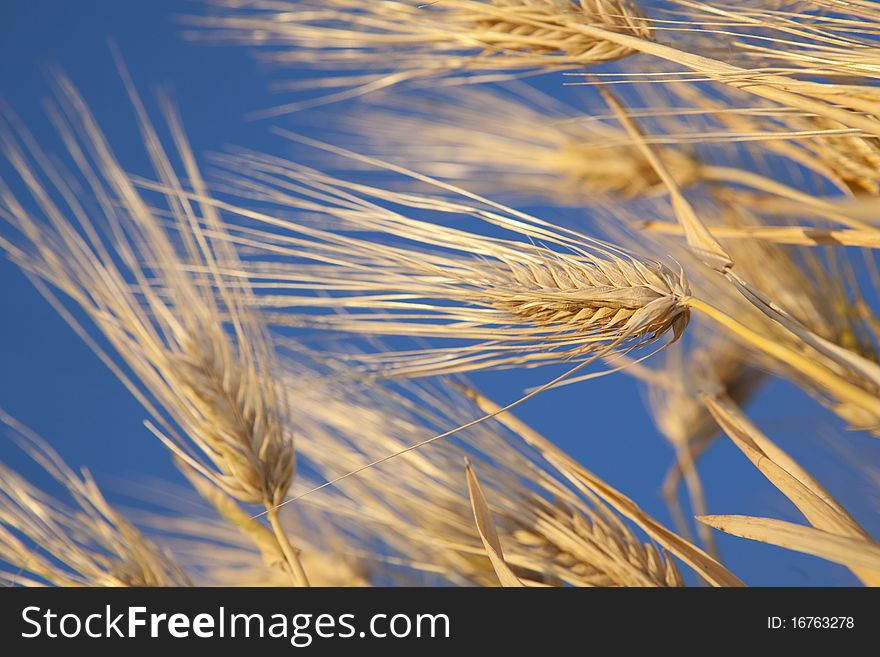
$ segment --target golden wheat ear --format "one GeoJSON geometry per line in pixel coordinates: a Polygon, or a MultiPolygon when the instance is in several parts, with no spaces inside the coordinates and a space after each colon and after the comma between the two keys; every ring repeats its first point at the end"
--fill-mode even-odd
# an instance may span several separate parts
{"type": "Polygon", "coordinates": [[[195,28],[187,33],[196,40],[263,46],[261,56],[280,64],[357,71],[357,75],[321,78],[320,88],[346,86],[343,91],[262,111],[259,116],[271,116],[341,100],[420,78],[471,72],[510,76],[528,72],[590,66],[618,60],[635,52],[631,47],[581,31],[581,25],[599,25],[610,31],[644,39],[652,38],[651,23],[631,0],[490,0],[450,0],[423,4],[401,1],[375,3],[370,0],[343,0],[284,2],[264,7],[222,1],[209,3],[208,15],[187,17],[186,22],[195,28]]]}
{"type": "MultiPolygon", "coordinates": [[[[163,103],[169,130],[190,187],[184,186],[125,70],[121,69],[157,179],[158,193],[146,193],[120,166],[99,127],[69,79],[57,77],[58,108],[52,110],[52,117],[80,178],[60,170],[12,115],[2,132],[4,153],[31,199],[25,204],[9,191],[0,200],[3,214],[16,234],[3,244],[25,271],[63,293],[83,310],[94,326],[88,329],[78,325],[60,302],[55,304],[150,413],[152,430],[175,455],[238,501],[271,508],[286,496],[296,469],[292,433],[286,418],[286,401],[271,373],[272,347],[264,328],[252,311],[247,287],[230,285],[222,271],[236,268],[237,259],[228,242],[215,237],[223,232],[220,217],[212,207],[193,203],[191,194],[204,194],[205,187],[177,117],[168,103],[163,103]],[[95,328],[107,339],[116,354],[111,357],[99,348],[90,334],[95,328]]],[[[269,518],[289,561],[288,567],[297,583],[306,580],[275,514],[269,518]]]]}
{"type": "MultiPolygon", "coordinates": [[[[688,312],[679,301],[690,293],[686,277],[664,263],[640,257],[601,240],[552,226],[547,222],[401,168],[394,171],[459,195],[455,198],[396,192],[346,181],[282,159],[254,153],[243,153],[216,160],[226,173],[221,175],[222,191],[235,196],[234,203],[212,201],[239,220],[227,229],[232,240],[251,252],[236,274],[247,276],[268,322],[282,326],[341,331],[353,335],[377,335],[455,341],[455,347],[433,344],[395,352],[382,351],[348,355],[367,376],[410,377],[589,360],[608,349],[634,349],[669,335],[677,339],[687,324],[688,312]]],[[[391,167],[366,158],[364,163],[391,167]]]]}

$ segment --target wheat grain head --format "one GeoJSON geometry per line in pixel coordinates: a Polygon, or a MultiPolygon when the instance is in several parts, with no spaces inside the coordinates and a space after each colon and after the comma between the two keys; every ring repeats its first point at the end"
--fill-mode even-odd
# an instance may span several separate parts
{"type": "MultiPolygon", "coordinates": [[[[2,134],[4,153],[30,195],[28,206],[4,185],[1,212],[16,234],[2,244],[24,270],[62,291],[82,308],[163,411],[155,407],[119,367],[114,368],[172,438],[170,444],[181,457],[242,502],[274,503],[283,497],[293,476],[294,456],[283,405],[268,370],[269,347],[263,329],[246,310],[243,290],[228,290],[216,274],[217,262],[235,263],[228,245],[207,241],[198,222],[216,225],[216,215],[192,205],[182,194],[182,186],[144,113],[140,124],[157,173],[168,193],[155,199],[142,194],[121,167],[79,95],[65,77],[58,80],[62,112],[52,116],[84,185],[79,192],[13,117],[2,134]],[[190,442],[178,437],[168,419],[181,428],[190,442]],[[202,275],[187,273],[194,263],[209,273],[202,275]],[[153,208],[153,202],[164,203],[164,211],[153,208]],[[229,315],[232,332],[224,327],[229,315]]],[[[176,118],[169,113],[170,125],[192,183],[202,185],[176,118]]]]}
{"type": "MultiPolygon", "coordinates": [[[[595,117],[581,115],[577,110],[530,89],[520,94],[472,88],[446,90],[441,97],[424,94],[416,103],[394,95],[379,107],[351,113],[344,125],[367,141],[363,149],[386,159],[498,199],[513,195],[539,198],[580,207],[602,200],[627,200],[664,191],[655,170],[623,131],[595,117]]],[[[699,179],[699,163],[692,153],[683,148],[664,148],[658,152],[680,185],[687,186],[699,179]]]]}
{"type": "Polygon", "coordinates": [[[272,324],[339,330],[354,333],[457,340],[459,345],[353,356],[375,375],[413,376],[501,367],[530,366],[593,356],[598,350],[646,345],[671,330],[676,338],[687,324],[688,313],[679,300],[689,292],[686,278],[658,261],[641,259],[614,246],[574,232],[556,229],[540,220],[476,198],[449,199],[395,192],[343,181],[290,162],[254,153],[217,161],[228,170],[225,190],[257,201],[258,212],[240,204],[217,203],[246,221],[228,228],[234,242],[251,251],[241,271],[264,293],[255,296],[272,324]],[[473,225],[473,231],[445,224],[473,225]],[[498,238],[478,231],[501,231],[498,238]],[[427,211],[431,220],[414,218],[427,211]]]}

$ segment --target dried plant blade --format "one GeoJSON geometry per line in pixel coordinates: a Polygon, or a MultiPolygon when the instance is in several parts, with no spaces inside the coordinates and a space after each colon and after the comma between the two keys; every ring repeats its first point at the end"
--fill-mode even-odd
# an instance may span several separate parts
{"type": "Polygon", "coordinates": [[[819,557],[853,568],[880,571],[880,545],[869,541],[839,536],[817,529],[775,519],[732,515],[711,515],[697,517],[700,521],[721,531],[737,536],[770,544],[819,557]]]}
{"type": "MultiPolygon", "coordinates": [[[[842,507],[820,483],[751,423],[738,407],[728,398],[721,396],[717,398],[704,397],[704,402],[718,423],[736,445],[750,460],[803,514],[808,521],[817,529],[841,536],[870,541],[870,537],[848,512],[842,507]]],[[[853,568],[853,572],[865,584],[871,586],[880,585],[880,572],[861,568],[853,568]]]]}
{"type": "Polygon", "coordinates": [[[827,490],[785,452],[753,425],[741,410],[726,395],[717,397],[704,397],[704,402],[720,426],[727,432],[738,447],[744,446],[750,448],[752,455],[768,459],[781,468],[788,477],[797,481],[826,506],[838,512],[844,511],[827,490]]]}
{"type": "Polygon", "coordinates": [[[505,561],[497,530],[487,503],[471,464],[468,462],[466,466],[468,489],[475,520],[479,534],[490,560],[503,587],[523,587],[524,585],[505,561]]]}

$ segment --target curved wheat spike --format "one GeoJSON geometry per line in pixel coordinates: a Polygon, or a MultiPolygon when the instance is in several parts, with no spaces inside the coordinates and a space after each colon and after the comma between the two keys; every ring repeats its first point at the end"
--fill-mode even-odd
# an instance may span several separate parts
{"type": "MultiPolygon", "coordinates": [[[[335,131],[364,151],[496,198],[539,199],[580,207],[658,196],[667,188],[637,141],[616,125],[616,116],[590,106],[571,106],[522,83],[505,85],[505,90],[472,87],[420,93],[416,98],[400,93],[368,98],[354,111],[346,111],[335,131]]],[[[779,180],[731,165],[723,166],[712,162],[736,154],[735,145],[771,142],[807,148],[813,139],[835,137],[840,131],[782,129],[787,113],[764,106],[758,111],[732,94],[724,102],[709,102],[710,90],[694,85],[679,84],[661,94],[638,89],[638,108],[630,106],[626,113],[635,120],[651,120],[651,132],[638,139],[651,147],[676,184],[683,189],[706,183],[750,189],[813,206],[855,228],[857,224],[825,203],[779,180]]]]}
{"type": "Polygon", "coordinates": [[[603,348],[631,349],[651,342],[670,331],[676,338],[687,324],[687,314],[680,309],[676,300],[689,292],[685,277],[662,263],[640,258],[587,236],[559,231],[535,219],[479,203],[460,202],[348,183],[285,160],[250,153],[218,161],[230,172],[223,177],[228,191],[256,201],[251,207],[213,202],[243,220],[227,228],[233,242],[252,251],[238,274],[246,275],[270,324],[346,331],[354,334],[397,335],[412,338],[444,338],[459,342],[453,347],[436,347],[350,356],[369,374],[380,376],[420,376],[514,366],[528,367],[595,356],[603,348]],[[470,220],[475,232],[444,224],[470,220]],[[426,208],[438,219],[430,222],[415,218],[426,208]],[[475,231],[496,229],[500,237],[489,237],[475,231]],[[314,227],[314,217],[322,217],[321,228],[314,227]],[[333,312],[340,307],[352,311],[344,314],[333,312]]]}
{"type": "MultiPolygon", "coordinates": [[[[59,290],[79,306],[116,351],[116,359],[105,354],[69,314],[65,315],[150,413],[157,425],[155,432],[175,455],[237,500],[271,509],[286,495],[294,474],[295,458],[285,402],[271,374],[269,337],[249,308],[247,289],[227,284],[220,269],[234,268],[237,261],[228,243],[207,234],[221,232],[219,217],[213,208],[191,203],[129,79],[123,70],[144,142],[164,192],[151,198],[141,193],[121,168],[99,128],[72,84],[60,75],[57,80],[60,111],[53,108],[51,116],[71,160],[80,174],[81,187],[75,187],[11,113],[0,131],[3,152],[30,197],[25,203],[0,182],[0,214],[16,231],[15,237],[0,243],[27,273],[59,290]],[[197,263],[200,273],[191,273],[197,263]]],[[[192,190],[203,193],[204,185],[175,114],[167,103],[164,108],[172,136],[192,190]]],[[[292,576],[301,583],[306,581],[275,513],[270,518],[280,544],[285,547],[292,576]]]]}

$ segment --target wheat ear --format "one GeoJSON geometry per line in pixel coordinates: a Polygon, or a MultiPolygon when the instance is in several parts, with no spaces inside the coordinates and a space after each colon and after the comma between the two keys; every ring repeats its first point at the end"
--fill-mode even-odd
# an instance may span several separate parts
{"type": "MultiPolygon", "coordinates": [[[[167,192],[159,198],[174,221],[171,229],[121,168],[80,96],[64,76],[57,79],[62,112],[53,111],[53,120],[98,209],[92,215],[66,179],[20,124],[10,116],[15,129],[0,132],[4,153],[26,187],[43,218],[31,212],[7,189],[3,188],[2,214],[18,232],[18,240],[1,243],[24,270],[58,289],[79,305],[105,336],[139,384],[98,347],[69,314],[65,315],[148,410],[158,425],[153,430],[179,458],[236,499],[270,508],[283,499],[294,475],[295,459],[284,403],[269,369],[270,345],[262,327],[247,309],[247,291],[226,287],[218,268],[236,262],[227,243],[209,240],[199,223],[203,220],[216,231],[220,220],[212,208],[199,208],[190,203],[132,85],[123,72],[154,167],[167,192]],[[109,230],[109,245],[99,234],[102,221],[109,230]],[[205,274],[189,274],[193,263],[197,263],[205,274]],[[225,329],[225,317],[230,317],[231,334],[225,329]],[[181,428],[187,438],[180,437],[172,423],[181,428]]],[[[205,188],[175,114],[166,104],[166,115],[177,149],[194,189],[205,188]]],[[[294,557],[289,565],[295,579],[302,583],[294,557]]]]}
{"type": "Polygon", "coordinates": [[[404,82],[431,76],[474,71],[493,77],[514,75],[527,71],[589,66],[617,60],[635,52],[608,39],[591,37],[576,28],[582,25],[601,25],[610,30],[651,39],[651,23],[631,0],[452,0],[426,5],[396,0],[378,3],[367,0],[311,0],[241,7],[236,3],[218,0],[215,12],[187,18],[195,28],[190,35],[200,40],[263,46],[262,56],[278,63],[323,68],[370,70],[368,74],[319,79],[318,88],[347,87],[342,91],[284,105],[258,114],[265,117],[342,100],[404,82]]]}

